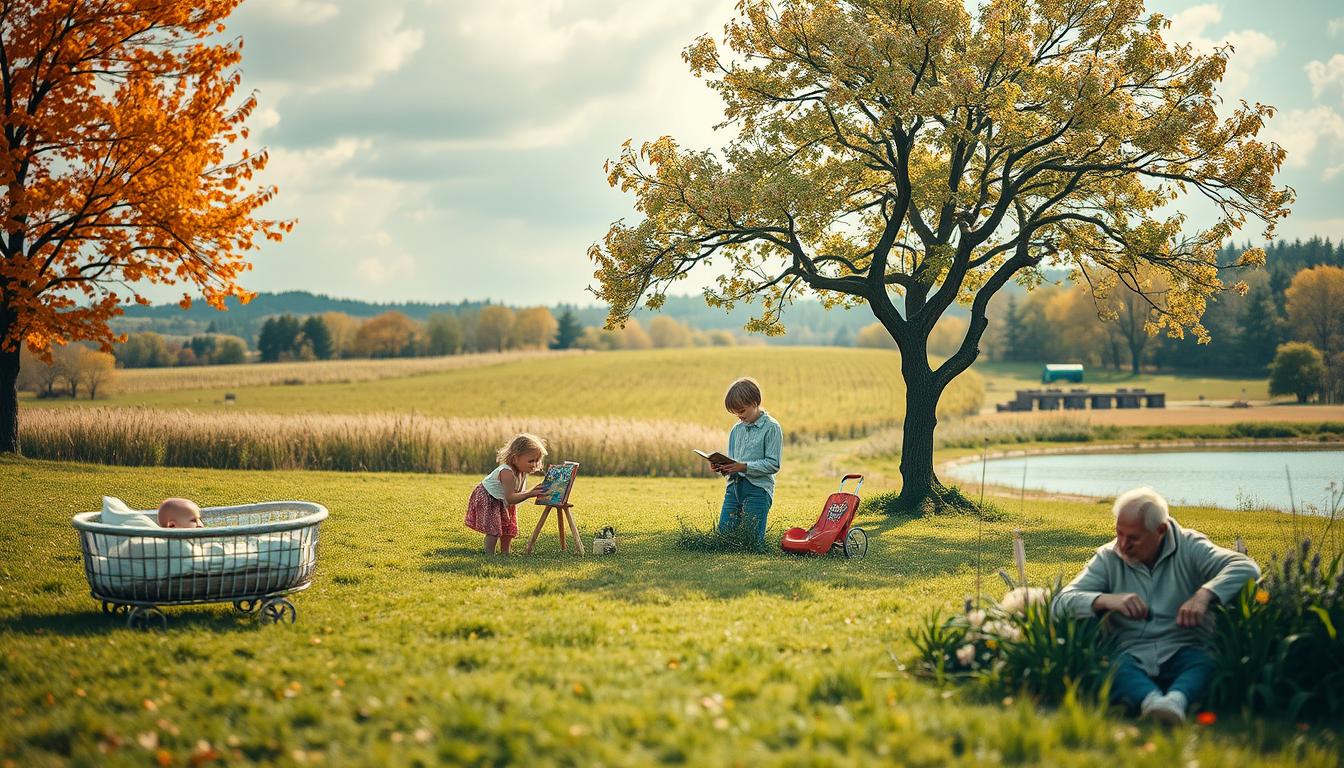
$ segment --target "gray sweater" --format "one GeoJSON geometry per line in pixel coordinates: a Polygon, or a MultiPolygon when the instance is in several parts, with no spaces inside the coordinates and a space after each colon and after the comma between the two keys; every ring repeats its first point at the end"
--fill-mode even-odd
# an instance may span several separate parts
{"type": "Polygon", "coordinates": [[[1064,612],[1077,618],[1094,617],[1093,601],[1103,593],[1137,593],[1150,608],[1148,619],[1129,619],[1117,613],[1112,618],[1120,649],[1133,655],[1149,676],[1156,676],[1160,665],[1183,647],[1203,644],[1198,628],[1183,628],[1176,624],[1177,610],[1202,587],[1209,588],[1223,604],[1233,601],[1247,581],[1259,579],[1260,569],[1249,557],[1213,544],[1204,534],[1181,527],[1172,519],[1152,569],[1142,564],[1130,565],[1115,551],[1115,540],[1099,547],[1084,569],[1056,598],[1053,609],[1056,613],[1064,612]]]}

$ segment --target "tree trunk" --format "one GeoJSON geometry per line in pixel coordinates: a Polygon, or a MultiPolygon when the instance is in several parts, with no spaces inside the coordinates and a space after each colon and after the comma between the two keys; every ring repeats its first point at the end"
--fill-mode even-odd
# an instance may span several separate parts
{"type": "Polygon", "coordinates": [[[902,508],[913,509],[923,502],[940,484],[934,472],[933,458],[934,448],[934,434],[937,423],[936,410],[940,392],[925,364],[922,370],[906,370],[906,410],[903,428],[901,462],[902,488],[898,503],[902,508]]]}
{"type": "Polygon", "coordinates": [[[19,453],[20,448],[18,438],[18,404],[16,384],[20,368],[20,354],[17,347],[12,351],[0,351],[0,453],[19,453]]]}

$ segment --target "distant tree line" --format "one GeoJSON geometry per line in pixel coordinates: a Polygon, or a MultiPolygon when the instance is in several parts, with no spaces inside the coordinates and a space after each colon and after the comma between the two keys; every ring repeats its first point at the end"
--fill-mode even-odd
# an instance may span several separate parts
{"type": "MultiPolygon", "coordinates": [[[[1269,247],[1267,269],[1243,273],[1228,269],[1222,279],[1230,284],[1245,280],[1247,293],[1225,292],[1207,307],[1203,322],[1213,336],[1209,344],[1198,344],[1195,338],[1176,339],[1148,333],[1157,310],[1135,293],[1121,286],[1100,297],[1086,289],[1044,285],[1028,293],[1008,294],[992,306],[994,332],[985,337],[985,353],[992,360],[1043,362],[1077,362],[1137,372],[1155,368],[1174,371],[1264,375],[1282,343],[1298,341],[1312,344],[1328,362],[1344,348],[1344,245],[1333,246],[1329,240],[1313,238],[1305,242],[1277,243],[1269,247]]],[[[1231,248],[1224,250],[1228,263],[1235,258],[1231,248]]]]}
{"type": "Polygon", "coordinates": [[[32,393],[41,398],[78,397],[81,393],[89,399],[107,395],[115,382],[115,363],[113,356],[82,343],[71,343],[52,348],[50,361],[43,361],[26,348],[21,351],[21,366],[16,389],[32,393]]]}

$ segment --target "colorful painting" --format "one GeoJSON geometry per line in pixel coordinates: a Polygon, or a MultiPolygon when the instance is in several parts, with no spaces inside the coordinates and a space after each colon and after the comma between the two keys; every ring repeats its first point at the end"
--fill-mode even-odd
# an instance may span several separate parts
{"type": "Polygon", "coordinates": [[[578,462],[569,461],[562,464],[552,464],[547,466],[544,480],[541,482],[550,490],[545,494],[536,498],[535,503],[539,505],[561,505],[566,503],[579,466],[578,462]]]}

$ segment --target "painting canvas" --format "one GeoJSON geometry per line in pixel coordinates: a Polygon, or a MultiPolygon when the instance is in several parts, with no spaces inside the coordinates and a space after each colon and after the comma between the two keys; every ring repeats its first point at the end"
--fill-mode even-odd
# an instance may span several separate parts
{"type": "Polygon", "coordinates": [[[547,466],[545,477],[542,483],[550,490],[546,494],[536,497],[535,503],[539,505],[561,505],[566,504],[579,466],[578,462],[568,461],[561,464],[551,464],[547,466]]]}

